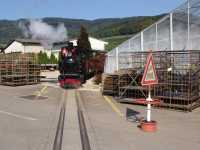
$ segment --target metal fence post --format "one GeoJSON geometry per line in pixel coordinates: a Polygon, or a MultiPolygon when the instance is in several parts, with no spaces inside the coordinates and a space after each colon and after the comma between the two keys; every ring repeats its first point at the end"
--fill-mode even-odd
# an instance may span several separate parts
{"type": "Polygon", "coordinates": [[[144,43],[143,34],[143,30],[141,33],[141,51],[144,51],[144,43]]]}
{"type": "Polygon", "coordinates": [[[158,52],[158,24],[156,22],[156,47],[155,47],[158,52]]]}
{"type": "Polygon", "coordinates": [[[188,0],[188,1],[187,5],[188,4],[187,8],[188,18],[187,22],[188,20],[188,28],[187,41],[187,48],[190,49],[191,48],[190,45],[190,0],[188,0]]]}
{"type": "Polygon", "coordinates": [[[116,68],[118,72],[119,69],[119,57],[118,46],[116,49],[116,68]]]}
{"type": "Polygon", "coordinates": [[[170,48],[173,52],[174,49],[173,44],[173,13],[170,13],[170,48]]]}

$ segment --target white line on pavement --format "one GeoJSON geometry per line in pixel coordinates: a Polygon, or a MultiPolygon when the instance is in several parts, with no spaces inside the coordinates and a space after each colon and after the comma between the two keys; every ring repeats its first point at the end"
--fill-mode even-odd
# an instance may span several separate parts
{"type": "Polygon", "coordinates": [[[38,120],[37,119],[30,117],[20,115],[8,112],[0,110],[0,113],[4,114],[18,118],[26,120],[34,121],[38,120]]]}

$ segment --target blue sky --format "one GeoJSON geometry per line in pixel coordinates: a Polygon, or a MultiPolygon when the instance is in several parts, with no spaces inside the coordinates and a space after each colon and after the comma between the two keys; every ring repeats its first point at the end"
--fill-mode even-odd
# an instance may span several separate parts
{"type": "Polygon", "coordinates": [[[142,16],[155,15],[167,12],[175,8],[186,0],[1,0],[0,9],[0,19],[7,19],[30,18],[55,17],[73,18],[88,19],[104,18],[121,17],[138,16],[142,16]]]}

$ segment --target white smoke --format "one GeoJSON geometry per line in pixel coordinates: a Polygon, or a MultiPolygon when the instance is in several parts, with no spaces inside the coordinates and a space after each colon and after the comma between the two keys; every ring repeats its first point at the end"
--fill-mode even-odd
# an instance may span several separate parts
{"type": "Polygon", "coordinates": [[[19,27],[22,31],[24,36],[27,38],[29,37],[29,33],[28,29],[25,24],[24,22],[20,21],[18,25],[19,27]]]}
{"type": "Polygon", "coordinates": [[[67,30],[64,25],[65,24],[60,24],[56,27],[54,27],[46,23],[41,20],[37,19],[38,20],[32,19],[30,20],[29,21],[28,26],[21,22],[19,24],[20,29],[22,30],[24,35],[26,38],[30,37],[30,38],[35,40],[39,40],[44,47],[48,49],[52,47],[53,43],[58,42],[65,41],[68,39],[67,34],[67,30]]]}

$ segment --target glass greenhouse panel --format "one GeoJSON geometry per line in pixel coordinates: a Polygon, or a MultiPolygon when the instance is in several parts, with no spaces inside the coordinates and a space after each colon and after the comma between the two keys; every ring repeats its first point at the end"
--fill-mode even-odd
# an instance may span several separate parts
{"type": "Polygon", "coordinates": [[[143,39],[144,51],[148,51],[151,50],[155,51],[156,49],[156,26],[155,24],[143,32],[143,39]]]}
{"type": "Polygon", "coordinates": [[[132,37],[129,41],[130,41],[130,46],[132,51],[140,51],[141,49],[141,34],[136,35],[133,39],[132,37]]]}
{"type": "MultiPolygon", "coordinates": [[[[126,41],[117,47],[117,53],[115,48],[108,55],[115,56],[107,59],[112,59],[110,62],[115,69],[131,68],[131,57],[127,55],[127,51],[128,52],[136,52],[153,50],[154,51],[169,51],[196,50],[200,50],[200,0],[188,0],[179,7],[169,13],[161,19],[149,27],[145,29],[130,39],[126,41]],[[119,60],[124,62],[119,67],[119,60]],[[125,52],[126,54],[121,54],[125,52]]],[[[107,65],[110,69],[111,65],[109,64],[105,64],[105,69],[107,65]]],[[[185,59],[187,58],[181,56],[180,59],[185,59]]],[[[181,64],[181,61],[176,62],[181,64]]]]}
{"type": "Polygon", "coordinates": [[[119,69],[125,69],[132,68],[132,55],[131,57],[130,53],[126,52],[122,53],[119,53],[119,69]]]}
{"type": "Polygon", "coordinates": [[[190,8],[190,15],[189,17],[190,21],[189,23],[190,27],[189,31],[190,29],[190,33],[189,35],[190,39],[189,43],[189,47],[194,50],[199,50],[200,48],[200,43],[199,45],[200,41],[200,1],[194,0],[196,1],[191,1],[192,5],[193,4],[190,8]]]}
{"type": "Polygon", "coordinates": [[[173,14],[173,49],[178,50],[186,50],[188,47],[188,20],[187,9],[180,9],[176,10],[173,14]]]}
{"type": "Polygon", "coordinates": [[[118,51],[120,52],[125,51],[129,51],[130,49],[130,43],[128,39],[127,41],[126,41],[120,45],[118,47],[118,51]]]}
{"type": "Polygon", "coordinates": [[[158,51],[163,50],[169,50],[171,48],[170,45],[170,17],[168,14],[168,17],[163,21],[157,24],[157,49],[158,51]]]}

